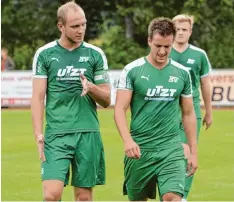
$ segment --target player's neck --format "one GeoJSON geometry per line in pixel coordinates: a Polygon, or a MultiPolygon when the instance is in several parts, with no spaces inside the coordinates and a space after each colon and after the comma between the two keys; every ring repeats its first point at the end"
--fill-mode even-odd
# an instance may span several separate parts
{"type": "Polygon", "coordinates": [[[147,56],[146,57],[147,61],[153,66],[157,69],[161,70],[162,69],[169,63],[169,61],[168,57],[165,63],[160,63],[156,62],[150,54],[147,56]]]}
{"type": "Polygon", "coordinates": [[[181,52],[179,53],[183,52],[188,48],[189,44],[188,42],[186,43],[178,43],[174,42],[173,47],[176,51],[181,52]]]}
{"type": "Polygon", "coordinates": [[[72,43],[69,41],[61,37],[58,41],[61,46],[66,49],[70,51],[77,48],[82,44],[80,43],[72,43]]]}

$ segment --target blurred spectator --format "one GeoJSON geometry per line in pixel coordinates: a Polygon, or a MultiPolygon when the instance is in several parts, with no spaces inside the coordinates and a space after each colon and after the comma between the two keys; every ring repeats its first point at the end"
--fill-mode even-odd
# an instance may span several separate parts
{"type": "Polygon", "coordinates": [[[2,48],[1,51],[1,71],[7,71],[15,69],[15,64],[13,60],[8,56],[8,50],[6,48],[2,48]]]}

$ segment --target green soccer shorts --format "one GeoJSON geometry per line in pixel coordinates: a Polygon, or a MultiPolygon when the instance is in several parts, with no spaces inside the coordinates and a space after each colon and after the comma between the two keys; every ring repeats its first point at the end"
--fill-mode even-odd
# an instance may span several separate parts
{"type": "Polygon", "coordinates": [[[124,164],[124,171],[125,179],[124,183],[123,190],[124,195],[128,195],[129,200],[134,201],[138,201],[143,200],[147,198],[154,199],[156,198],[156,184],[158,187],[159,194],[161,199],[164,194],[171,192],[178,194],[182,197],[184,193],[185,179],[185,166],[183,148],[181,144],[177,146],[168,145],[168,148],[160,149],[157,151],[150,152],[146,151],[141,151],[141,159],[136,159],[125,157],[124,164]]]}
{"type": "Polygon", "coordinates": [[[99,132],[80,132],[78,133],[45,135],[45,141],[44,150],[46,161],[41,164],[41,170],[42,180],[59,180],[63,181],[66,186],[69,180],[70,166],[72,173],[71,185],[75,187],[85,187],[90,188],[96,185],[100,185],[105,184],[105,168],[104,151],[101,137],[99,132]]]}

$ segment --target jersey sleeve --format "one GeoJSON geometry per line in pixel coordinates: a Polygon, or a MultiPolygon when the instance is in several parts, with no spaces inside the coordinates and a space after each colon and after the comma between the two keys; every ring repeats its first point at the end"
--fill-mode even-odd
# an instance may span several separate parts
{"type": "Polygon", "coordinates": [[[193,94],[192,88],[192,84],[191,77],[189,71],[190,70],[186,70],[184,73],[184,86],[183,90],[181,94],[182,97],[192,97],[192,92],[193,94]]]}
{"type": "Polygon", "coordinates": [[[121,73],[117,86],[117,89],[129,90],[133,90],[133,81],[130,74],[129,70],[125,67],[121,73]]]}
{"type": "Polygon", "coordinates": [[[210,71],[211,71],[211,65],[209,61],[208,57],[206,53],[203,53],[201,59],[201,65],[200,76],[201,78],[204,77],[208,76],[210,71]]]}
{"type": "Polygon", "coordinates": [[[99,54],[97,61],[95,70],[94,75],[94,83],[97,85],[107,83],[109,83],[109,76],[107,70],[108,72],[108,65],[106,57],[103,51],[102,50],[99,54]]]}
{"type": "Polygon", "coordinates": [[[43,52],[40,51],[40,48],[35,54],[33,61],[33,68],[32,66],[33,72],[33,77],[38,78],[47,78],[48,76],[48,72],[46,66],[46,61],[44,55],[43,57],[43,52]]]}

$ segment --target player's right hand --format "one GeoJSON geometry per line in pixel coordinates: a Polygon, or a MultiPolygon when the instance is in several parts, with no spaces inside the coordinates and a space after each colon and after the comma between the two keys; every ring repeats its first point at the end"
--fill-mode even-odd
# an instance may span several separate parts
{"type": "Polygon", "coordinates": [[[126,155],[130,158],[134,158],[139,159],[141,155],[140,148],[131,137],[130,139],[124,142],[124,150],[126,155]]]}
{"type": "Polygon", "coordinates": [[[187,167],[187,175],[188,177],[194,175],[194,174],[196,171],[198,167],[197,158],[197,154],[190,154],[190,156],[188,160],[187,167]]]}
{"type": "Polygon", "coordinates": [[[36,142],[37,140],[37,146],[39,154],[39,157],[42,162],[46,161],[46,159],[44,153],[44,135],[40,135],[38,136],[36,142]]]}

